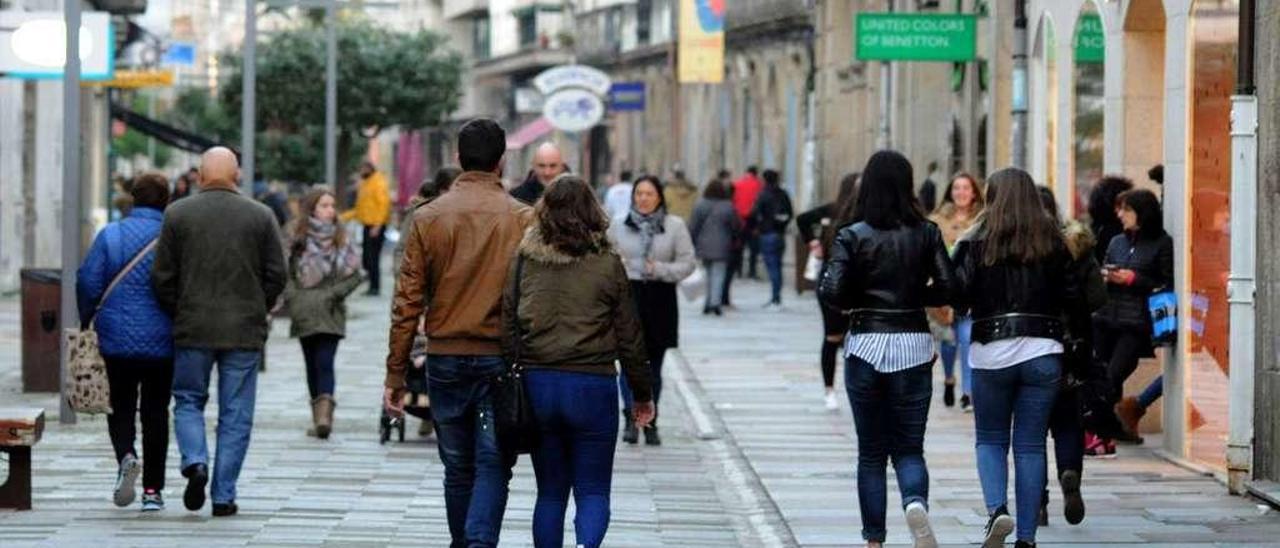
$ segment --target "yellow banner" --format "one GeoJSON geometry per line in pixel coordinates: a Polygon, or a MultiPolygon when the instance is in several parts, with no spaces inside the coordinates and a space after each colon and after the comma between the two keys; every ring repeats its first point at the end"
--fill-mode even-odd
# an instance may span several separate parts
{"type": "Polygon", "coordinates": [[[174,83],[174,74],[172,70],[160,69],[162,70],[116,70],[111,80],[83,82],[84,86],[117,88],[124,89],[133,89],[151,87],[171,87],[174,83]]]}
{"type": "Polygon", "coordinates": [[[680,83],[719,83],[723,81],[724,65],[724,25],[725,5],[728,0],[680,0],[678,63],[678,78],[680,83]]]}

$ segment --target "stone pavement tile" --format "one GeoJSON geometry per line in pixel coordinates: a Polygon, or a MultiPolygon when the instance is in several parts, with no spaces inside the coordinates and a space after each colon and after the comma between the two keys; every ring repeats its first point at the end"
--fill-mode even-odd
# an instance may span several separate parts
{"type": "MultiPolygon", "coordinates": [[[[260,376],[253,440],[239,483],[240,516],[213,520],[207,510],[193,514],[182,509],[181,494],[186,481],[179,476],[176,445],[170,442],[165,512],[143,516],[135,506],[120,510],[109,503],[115,471],[103,417],[80,416],[78,425],[63,426],[56,421],[57,395],[20,393],[21,371],[16,352],[0,352],[0,403],[45,407],[50,421],[43,441],[35,448],[34,511],[25,512],[0,511],[0,546],[110,547],[115,546],[446,546],[449,540],[442,490],[442,473],[434,440],[416,437],[417,419],[409,419],[405,443],[378,444],[377,431],[388,318],[386,299],[353,298],[348,336],[341,344],[337,359],[338,403],[334,436],[326,442],[304,436],[310,419],[299,343],[287,338],[287,321],[276,321],[267,348],[267,371],[260,376]]],[[[619,446],[616,455],[611,527],[605,545],[631,547],[754,545],[739,537],[752,510],[738,508],[722,499],[721,466],[711,448],[694,439],[682,400],[674,393],[663,402],[664,447],[619,446]]],[[[502,546],[531,546],[530,526],[536,490],[528,457],[521,457],[516,468],[502,534],[502,546]]],[[[18,348],[17,300],[0,298],[0,348],[18,348]]],[[[205,415],[212,452],[217,406],[214,396],[205,415]]],[[[573,503],[566,514],[566,542],[573,543],[573,503]]]]}
{"type": "MultiPolygon", "coordinates": [[[[847,546],[860,544],[856,483],[856,437],[842,386],[843,366],[837,380],[840,410],[832,414],[823,409],[818,356],[822,326],[811,294],[796,298],[788,294],[784,313],[765,312],[747,304],[721,318],[685,314],[682,351],[701,394],[766,491],[768,500],[785,518],[789,533],[800,546],[847,546]]],[[[1056,482],[1051,482],[1051,526],[1039,530],[1040,546],[1086,546],[1160,543],[1176,546],[1258,542],[1263,545],[1280,543],[1280,513],[1259,511],[1252,501],[1228,495],[1223,485],[1160,460],[1146,447],[1123,447],[1115,461],[1086,461],[1083,488],[1089,514],[1082,526],[1066,526],[1056,482]]],[[[943,386],[937,378],[924,455],[930,466],[932,523],[943,545],[972,545],[979,542],[987,519],[974,456],[972,415],[943,407],[937,395],[943,386]]],[[[888,527],[890,544],[909,543],[890,466],[888,527]]],[[[764,302],[766,295],[763,283],[734,283],[736,303],[764,302]]]]}

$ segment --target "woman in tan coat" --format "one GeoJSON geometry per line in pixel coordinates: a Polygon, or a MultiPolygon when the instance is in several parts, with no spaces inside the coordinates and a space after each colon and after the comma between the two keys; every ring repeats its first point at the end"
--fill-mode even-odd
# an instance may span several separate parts
{"type": "MultiPolygon", "coordinates": [[[[945,378],[943,404],[951,408],[955,403],[955,366],[957,358],[961,365],[962,383],[961,409],[968,412],[971,406],[971,375],[968,356],[972,321],[968,318],[955,318],[951,308],[930,310],[931,326],[940,342],[940,352],[945,378]]],[[[930,218],[940,229],[949,252],[953,252],[957,241],[971,228],[985,207],[984,193],[976,178],[968,173],[960,172],[953,176],[945,191],[942,202],[930,218]]]]}

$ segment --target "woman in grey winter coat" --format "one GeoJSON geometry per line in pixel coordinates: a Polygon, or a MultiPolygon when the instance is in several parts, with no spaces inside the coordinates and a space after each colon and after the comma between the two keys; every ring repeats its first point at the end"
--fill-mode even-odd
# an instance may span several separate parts
{"type": "MultiPolygon", "coordinates": [[[[661,390],[661,370],[666,350],[678,346],[678,312],[676,285],[696,269],[696,256],[689,232],[681,218],[666,213],[661,181],[652,175],[637,180],[632,189],[632,208],[628,214],[615,220],[609,230],[609,235],[625,267],[644,333],[645,344],[652,373],[655,418],[644,430],[647,445],[661,445],[656,424],[661,390]]],[[[620,390],[627,419],[622,441],[632,444],[638,442],[638,431],[632,416],[633,398],[624,378],[620,377],[620,390]]]]}
{"type": "Polygon", "coordinates": [[[303,350],[314,425],[307,433],[326,440],[331,432],[335,403],[333,396],[335,383],[334,362],[339,341],[345,336],[346,314],[345,300],[362,282],[361,255],[337,222],[334,193],[325,187],[317,187],[304,196],[299,205],[301,214],[290,230],[288,253],[289,276],[284,296],[291,318],[291,336],[299,338],[303,350]]]}
{"type": "Polygon", "coordinates": [[[708,183],[701,199],[695,206],[690,223],[690,230],[698,258],[702,261],[706,271],[707,289],[706,302],[703,313],[708,314],[722,315],[722,311],[724,287],[729,273],[729,263],[732,253],[734,235],[741,231],[742,223],[734,208],[724,183],[717,179],[708,183]]]}

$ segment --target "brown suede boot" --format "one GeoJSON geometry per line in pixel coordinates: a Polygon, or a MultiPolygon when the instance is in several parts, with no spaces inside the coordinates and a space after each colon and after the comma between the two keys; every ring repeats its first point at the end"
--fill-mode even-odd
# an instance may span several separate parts
{"type": "Polygon", "coordinates": [[[314,435],[321,439],[327,439],[332,431],[333,418],[333,414],[336,403],[332,396],[328,394],[322,394],[312,401],[312,409],[314,428],[314,435]]]}

